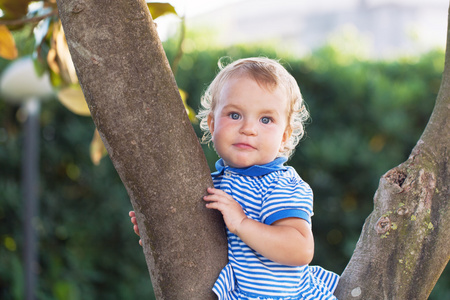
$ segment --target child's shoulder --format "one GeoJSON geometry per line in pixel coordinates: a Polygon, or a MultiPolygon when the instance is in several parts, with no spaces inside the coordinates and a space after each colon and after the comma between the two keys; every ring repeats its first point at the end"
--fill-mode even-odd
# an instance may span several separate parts
{"type": "Polygon", "coordinates": [[[296,170],[291,166],[283,166],[286,167],[282,170],[275,172],[273,172],[277,174],[273,174],[281,180],[284,179],[293,179],[302,180],[300,176],[296,170]]]}
{"type": "Polygon", "coordinates": [[[270,180],[271,183],[283,186],[305,186],[309,187],[309,185],[304,181],[293,167],[289,166],[285,166],[285,168],[286,169],[275,172],[272,173],[272,180],[270,180]]]}
{"type": "Polygon", "coordinates": [[[309,184],[302,179],[293,167],[286,167],[286,170],[274,172],[274,176],[272,180],[267,181],[267,185],[261,189],[265,191],[263,193],[266,200],[277,199],[277,201],[283,200],[284,201],[299,201],[302,203],[312,203],[313,196],[313,192],[309,184]]]}

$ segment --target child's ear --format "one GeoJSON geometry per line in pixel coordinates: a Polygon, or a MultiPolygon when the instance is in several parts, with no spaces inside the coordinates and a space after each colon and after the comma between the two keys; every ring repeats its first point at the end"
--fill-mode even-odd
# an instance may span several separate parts
{"type": "Polygon", "coordinates": [[[209,130],[211,134],[212,135],[213,135],[214,129],[214,120],[213,115],[214,114],[210,113],[207,118],[207,122],[209,130]]]}
{"type": "Polygon", "coordinates": [[[282,144],[284,144],[289,140],[291,136],[293,131],[291,127],[289,126],[288,125],[283,135],[282,144]]]}

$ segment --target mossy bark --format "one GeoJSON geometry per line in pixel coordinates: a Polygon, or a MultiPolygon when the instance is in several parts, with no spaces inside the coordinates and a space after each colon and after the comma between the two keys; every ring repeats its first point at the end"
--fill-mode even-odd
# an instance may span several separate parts
{"type": "MultiPolygon", "coordinates": [[[[59,11],[77,73],[94,120],[116,168],[130,196],[131,201],[137,213],[147,262],[158,299],[214,299],[210,289],[220,270],[226,262],[226,240],[220,215],[205,209],[201,199],[206,187],[212,184],[204,157],[184,110],[175,83],[145,2],[137,0],[57,0],[59,11]]],[[[374,198],[374,210],[367,219],[353,256],[341,278],[336,294],[339,299],[426,299],[431,291],[450,257],[449,151],[450,135],[450,54],[447,49],[446,63],[440,90],[430,121],[408,160],[383,176],[374,198]]]]}
{"type": "Polygon", "coordinates": [[[365,222],[359,241],[352,257],[342,276],[335,294],[340,299],[427,299],[450,257],[450,169],[449,165],[450,135],[450,50],[448,39],[444,71],[440,89],[432,115],[421,137],[407,161],[389,171],[381,178],[379,187],[374,197],[374,210],[365,222]]]}
{"type": "MultiPolygon", "coordinates": [[[[176,84],[146,4],[144,0],[57,0],[58,9],[77,74],[94,121],[115,167],[127,190],[137,215],[145,256],[157,298],[170,300],[183,299],[215,299],[211,288],[221,269],[227,262],[227,247],[222,218],[219,213],[205,209],[202,197],[212,182],[204,155],[184,109],[176,84]]],[[[119,263],[126,264],[126,256],[119,263]]]]}

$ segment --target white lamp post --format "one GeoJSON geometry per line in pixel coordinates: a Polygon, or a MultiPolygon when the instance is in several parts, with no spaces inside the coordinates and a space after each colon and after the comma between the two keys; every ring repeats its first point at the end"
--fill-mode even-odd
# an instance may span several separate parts
{"type": "Polygon", "coordinates": [[[53,92],[48,73],[38,77],[34,68],[33,62],[31,58],[27,57],[15,61],[5,69],[2,75],[0,83],[0,90],[5,100],[14,103],[21,104],[25,115],[25,135],[23,151],[22,172],[22,189],[25,211],[23,222],[24,222],[24,249],[25,297],[26,300],[31,300],[35,299],[36,276],[37,254],[37,243],[38,237],[36,231],[35,224],[38,214],[39,166],[39,143],[40,129],[39,125],[40,101],[49,97],[53,92]]]}

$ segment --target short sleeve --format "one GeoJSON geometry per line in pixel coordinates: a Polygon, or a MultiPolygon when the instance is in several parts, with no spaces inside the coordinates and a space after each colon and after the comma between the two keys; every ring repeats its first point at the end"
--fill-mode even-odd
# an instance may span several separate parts
{"type": "Polygon", "coordinates": [[[229,297],[229,293],[235,290],[236,286],[236,280],[232,266],[229,262],[222,270],[212,289],[217,296],[218,300],[223,300],[230,299],[229,297]]]}
{"type": "Polygon", "coordinates": [[[264,223],[269,225],[276,221],[290,217],[295,217],[303,219],[311,224],[311,218],[313,214],[313,193],[309,185],[301,179],[297,173],[292,168],[275,181],[271,185],[263,199],[261,214],[261,221],[264,223]]]}

